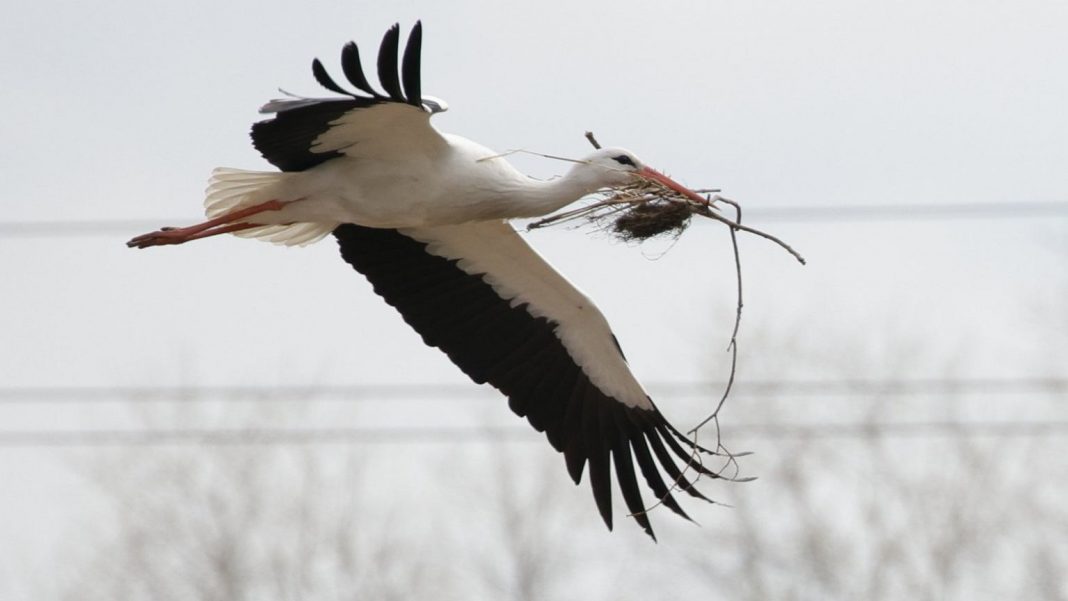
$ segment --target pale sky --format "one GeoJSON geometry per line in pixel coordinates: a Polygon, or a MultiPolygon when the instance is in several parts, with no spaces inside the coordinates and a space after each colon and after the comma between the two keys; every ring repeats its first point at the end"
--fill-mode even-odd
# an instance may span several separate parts
{"type": "MultiPolygon", "coordinates": [[[[433,119],[437,127],[502,151],[517,148],[576,157],[589,151],[582,132],[593,129],[603,143],[624,147],[692,187],[716,187],[754,211],[749,222],[789,241],[810,260],[805,268],[763,240],[742,236],[747,298],[741,340],[752,363],[741,366],[740,377],[775,378],[758,361],[785,346],[802,355],[841,346],[878,356],[904,332],[932,356],[960,356],[956,376],[1065,376],[1068,338],[1049,335],[1049,315],[1065,309],[1068,213],[1026,218],[759,223],[760,210],[778,207],[978,203],[1068,202],[1068,3],[1035,1],[595,2],[58,2],[8,3],[0,29],[2,222],[123,220],[192,222],[198,218],[207,175],[214,166],[267,169],[246,135],[259,105],[285,90],[319,96],[309,65],[315,56],[336,72],[341,45],[356,39],[367,63],[387,26],[424,21],[423,91],[448,100],[450,111],[433,119]]],[[[341,259],[331,238],[307,249],[284,249],[253,241],[222,237],[182,247],[132,251],[122,245],[132,231],[111,236],[49,237],[0,236],[0,270],[5,273],[0,314],[0,386],[108,385],[280,385],[414,382],[462,384],[465,379],[438,350],[428,349],[341,259]]],[[[565,228],[531,233],[530,241],[602,307],[640,378],[658,383],[718,379],[724,375],[735,288],[728,239],[723,229],[700,223],[659,259],[666,243],[637,248],[565,228]]],[[[2,448],[0,472],[23,483],[0,503],[0,536],[0,560],[28,548],[43,558],[67,516],[62,503],[43,503],[63,480],[64,461],[47,450],[2,448]]],[[[3,405],[5,428],[76,427],[88,417],[65,406],[3,405]]],[[[518,155],[514,162],[533,176],[560,174],[566,164],[518,155]]],[[[801,357],[808,370],[789,377],[832,378],[801,357]]],[[[915,376],[938,376],[946,365],[932,363],[915,376]]]]}

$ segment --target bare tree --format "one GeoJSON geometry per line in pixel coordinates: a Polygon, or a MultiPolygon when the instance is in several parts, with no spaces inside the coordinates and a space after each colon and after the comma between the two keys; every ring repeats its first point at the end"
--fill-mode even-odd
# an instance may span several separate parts
{"type": "Polygon", "coordinates": [[[541,453],[544,449],[520,448],[516,445],[502,445],[494,450],[490,468],[492,476],[473,486],[478,500],[471,502],[479,511],[486,536],[471,548],[478,571],[478,578],[486,589],[485,597],[518,601],[542,601],[554,598],[568,598],[565,586],[575,578],[575,572],[584,568],[577,559],[578,547],[572,535],[581,520],[575,507],[569,506],[566,500],[572,497],[571,482],[567,480],[551,453],[541,453]]]}
{"type": "Polygon", "coordinates": [[[873,428],[871,434],[854,439],[804,439],[781,442],[782,450],[755,468],[762,478],[750,487],[733,491],[735,519],[718,528],[706,530],[707,543],[682,552],[691,573],[726,599],[976,599],[991,598],[1064,599],[1068,594],[1068,512],[1062,504],[1066,462],[1054,458],[1068,456],[1068,444],[1053,437],[1018,441],[987,437],[957,436],[936,440],[882,436],[873,428]]]}
{"type": "Polygon", "coordinates": [[[85,561],[65,586],[71,599],[236,601],[244,599],[406,599],[431,595],[441,599],[445,579],[396,525],[398,515],[380,498],[365,493],[373,485],[365,476],[366,462],[330,447],[316,451],[306,448],[253,444],[219,447],[158,447],[124,450],[94,465],[93,477],[112,507],[111,520],[81,533],[87,540],[85,561]]]}
{"type": "MultiPolygon", "coordinates": [[[[702,481],[699,487],[732,508],[686,507],[703,526],[698,528],[663,512],[658,523],[659,546],[618,517],[615,533],[607,534],[590,505],[586,488],[574,489],[556,455],[544,446],[488,441],[454,447],[401,444],[373,454],[370,447],[245,445],[225,446],[156,446],[119,450],[109,459],[94,462],[94,478],[110,503],[112,518],[75,534],[87,553],[66,586],[69,599],[156,600],[494,598],[520,601],[583,598],[619,600],[676,597],[743,600],[816,599],[1068,599],[1068,510],[1064,502],[1068,470],[1068,440],[1054,434],[977,435],[964,425],[979,408],[995,416],[1013,415],[991,404],[991,397],[841,394],[837,399],[746,395],[745,378],[878,374],[885,378],[906,377],[935,362],[920,343],[891,339],[856,349],[828,346],[825,353],[800,353],[785,335],[780,358],[742,359],[743,379],[727,407],[723,433],[731,449],[758,451],[743,460],[743,473],[761,478],[744,486],[702,481]],[[814,426],[810,434],[746,439],[731,427],[740,422],[814,426]],[[880,430],[880,424],[924,419],[963,424],[958,429],[908,436],[880,430]],[[817,426],[842,422],[862,426],[843,435],[817,426]],[[422,464],[415,478],[403,466],[422,464]]],[[[264,409],[254,406],[257,417],[221,412],[224,423],[256,424],[264,409]]],[[[187,406],[152,418],[173,427],[186,419],[187,406]]],[[[1052,392],[1040,409],[1063,407],[1063,393],[1052,392]]],[[[1022,399],[996,397],[1016,411],[1022,399]]]]}

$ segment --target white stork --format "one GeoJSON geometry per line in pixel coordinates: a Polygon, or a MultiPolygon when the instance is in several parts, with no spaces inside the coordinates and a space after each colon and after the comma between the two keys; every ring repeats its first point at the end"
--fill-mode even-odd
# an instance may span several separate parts
{"type": "Polygon", "coordinates": [[[442,100],[422,95],[420,87],[421,23],[411,31],[398,69],[399,26],[389,28],[380,46],[377,67],[384,94],[373,89],[363,72],[357,46],[350,42],[341,52],[342,72],[357,91],[348,91],[336,83],[317,59],[311,63],[316,81],[339,96],[327,98],[292,97],[268,102],[260,111],[274,116],[251,126],[252,145],[281,173],[218,169],[212,175],[204,204],[209,221],[185,228],[166,228],[131,239],[127,245],[136,248],[182,243],[226,232],[287,245],[306,245],[333,233],[344,259],[370,280],[376,293],[398,310],[428,345],[438,347],[476,383],[489,383],[507,396],[512,410],[529,421],[564,456],[569,475],[578,485],[586,465],[596,504],[609,530],[612,526],[611,462],[630,515],[655,539],[636,477],[635,462],[656,499],[688,520],[672,493],[675,488],[704,499],[676,463],[678,459],[699,474],[717,475],[693,460],[694,444],[668,423],[631,372],[607,321],[594,304],[534,251],[507,220],[545,215],[596,191],[633,182],[636,177],[655,180],[700,202],[705,199],[647,166],[626,149],[602,148],[575,164],[564,177],[545,182],[523,175],[491,150],[461,137],[438,132],[430,123],[431,116],[448,108],[442,100]]]}

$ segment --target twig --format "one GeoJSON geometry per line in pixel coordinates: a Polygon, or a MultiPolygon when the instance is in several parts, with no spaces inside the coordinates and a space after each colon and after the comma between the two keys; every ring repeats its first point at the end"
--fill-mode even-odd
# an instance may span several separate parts
{"type": "MultiPolygon", "coordinates": [[[[730,231],[732,246],[736,267],[737,283],[737,305],[736,318],[728,348],[733,348],[736,360],[737,352],[737,336],[739,331],[743,307],[743,288],[741,259],[737,241],[736,230],[732,228],[730,231]]],[[[733,200],[722,198],[720,199],[734,207],[736,211],[736,216],[735,221],[740,224],[742,219],[742,211],[740,205],[733,200]]],[[[733,369],[732,371],[732,381],[733,383],[733,369]]]]}
{"type": "Polygon", "coordinates": [[[709,203],[717,201],[728,204],[735,208],[736,214],[735,221],[740,224],[742,220],[742,208],[740,203],[729,198],[718,195],[719,189],[698,189],[700,190],[693,190],[698,193],[712,193],[716,194],[715,199],[709,199],[709,203]]]}
{"type": "Polygon", "coordinates": [[[595,149],[601,149],[602,147],[596,139],[592,131],[586,131],[585,136],[595,149]]]}
{"type": "MultiPolygon", "coordinates": [[[[719,214],[709,212],[704,215],[722,222],[731,227],[732,231],[737,230],[743,231],[754,234],[774,242],[794,256],[802,265],[807,264],[803,256],[782,240],[772,235],[756,229],[745,226],[736,221],[733,221],[719,214]]],[[[722,201],[726,202],[729,200],[717,195],[711,198],[710,202],[722,201]]],[[[727,203],[737,207],[737,203],[731,201],[727,203]]]]}
{"type": "MultiPolygon", "coordinates": [[[[735,380],[738,354],[737,336],[739,331],[743,307],[743,287],[741,262],[735,227],[730,227],[729,231],[731,239],[736,268],[737,288],[737,300],[736,317],[733,330],[727,349],[732,353],[730,370],[728,380],[722,396],[714,411],[695,427],[687,433],[696,436],[697,431],[710,421],[717,418],[731,391],[735,380]]],[[[741,214],[741,208],[734,201],[724,200],[736,208],[736,221],[740,226],[741,214]]],[[[717,419],[716,423],[717,433],[717,444],[719,427],[717,419]]]]}
{"type": "MultiPolygon", "coordinates": [[[[667,497],[679,488],[686,474],[695,463],[703,467],[703,461],[698,452],[698,431],[712,421],[715,427],[716,453],[723,452],[727,459],[721,468],[716,473],[718,477],[729,466],[733,466],[734,474],[726,479],[733,481],[748,481],[752,478],[741,479],[737,477],[740,470],[736,457],[722,443],[721,433],[718,416],[731,392],[736,374],[738,354],[737,336],[739,332],[743,308],[743,285],[741,261],[736,232],[740,227],[742,212],[740,205],[733,200],[717,196],[716,199],[734,207],[736,212],[734,224],[729,229],[736,268],[737,296],[736,318],[727,350],[732,353],[729,377],[722,396],[713,412],[687,433],[692,436],[693,453],[686,465],[664,495],[657,502],[637,513],[646,514],[665,503],[667,497]]],[[[695,487],[703,474],[697,469],[697,475],[690,484],[695,487]]],[[[713,199],[709,199],[710,205],[713,199]]]]}

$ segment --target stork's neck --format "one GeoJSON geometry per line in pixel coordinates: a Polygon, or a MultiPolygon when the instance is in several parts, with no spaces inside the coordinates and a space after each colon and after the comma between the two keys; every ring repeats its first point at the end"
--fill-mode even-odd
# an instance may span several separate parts
{"type": "Polygon", "coordinates": [[[522,185],[521,195],[523,199],[522,208],[524,213],[516,217],[536,217],[546,215],[604,187],[606,184],[598,178],[596,173],[588,169],[582,169],[583,165],[577,165],[564,176],[546,181],[526,178],[522,185]]]}

